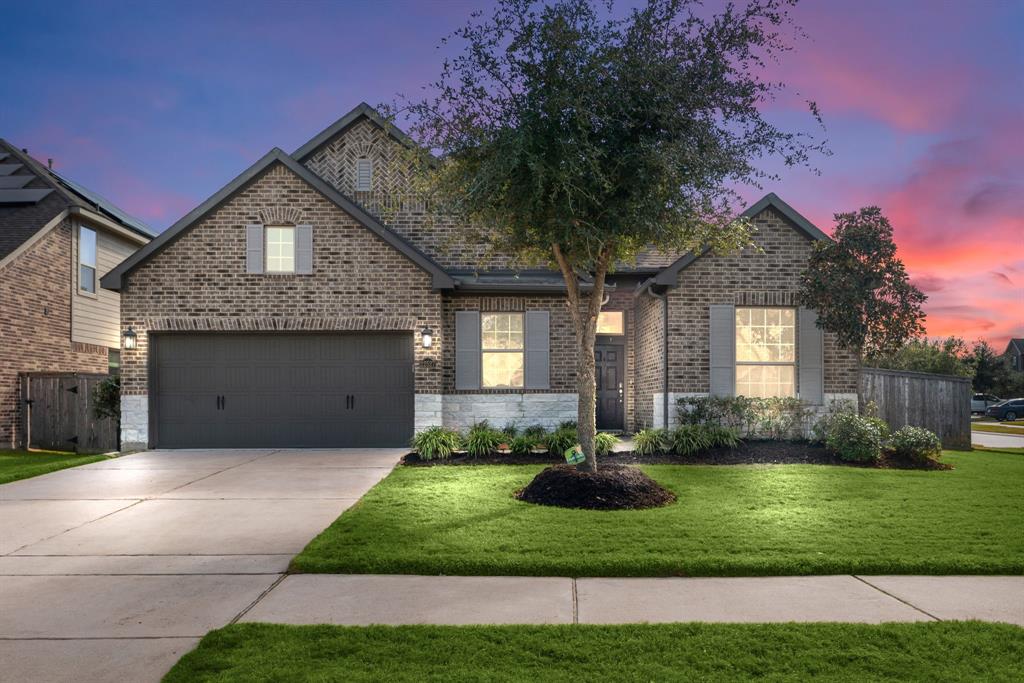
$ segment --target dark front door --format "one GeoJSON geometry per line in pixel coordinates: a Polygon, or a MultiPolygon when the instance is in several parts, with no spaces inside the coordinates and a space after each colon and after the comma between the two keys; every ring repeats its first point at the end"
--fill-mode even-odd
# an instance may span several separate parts
{"type": "Polygon", "coordinates": [[[155,444],[171,448],[224,447],[363,447],[406,445],[412,436],[414,407],[413,340],[410,333],[269,334],[225,334],[157,335],[154,346],[154,375],[155,444]]]}
{"type": "Polygon", "coordinates": [[[622,430],[624,426],[624,346],[608,344],[595,344],[596,379],[596,425],[599,430],[622,430]]]}

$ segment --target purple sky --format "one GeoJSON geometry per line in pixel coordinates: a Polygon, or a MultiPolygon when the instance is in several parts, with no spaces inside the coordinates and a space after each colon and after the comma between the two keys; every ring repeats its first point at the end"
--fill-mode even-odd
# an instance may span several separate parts
{"type": "MultiPolygon", "coordinates": [[[[32,3],[0,0],[0,73],[7,75],[0,113],[0,135],[40,158],[54,157],[55,167],[160,229],[167,227],[275,145],[290,152],[362,100],[374,104],[414,92],[436,75],[441,57],[437,41],[487,1],[299,3],[32,3]]],[[[828,232],[832,213],[877,203],[894,223],[900,252],[917,284],[927,292],[928,333],[987,339],[1001,347],[1009,336],[1024,337],[1024,49],[1024,1],[817,0],[805,2],[792,13],[810,35],[775,70],[791,91],[770,107],[773,119],[791,126],[806,126],[805,98],[819,102],[834,156],[819,160],[820,177],[805,170],[782,170],[783,179],[769,187],[828,232]]]]}

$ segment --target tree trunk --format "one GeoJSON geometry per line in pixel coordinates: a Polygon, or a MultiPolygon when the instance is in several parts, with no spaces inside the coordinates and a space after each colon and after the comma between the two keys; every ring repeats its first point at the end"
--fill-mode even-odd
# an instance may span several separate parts
{"type": "Polygon", "coordinates": [[[604,295],[604,285],[610,261],[610,249],[605,249],[599,254],[592,291],[584,309],[577,273],[569,264],[559,246],[555,243],[553,250],[567,287],[567,303],[573,323],[576,340],[577,356],[576,366],[577,376],[578,404],[577,424],[579,443],[587,460],[577,466],[579,470],[597,472],[597,464],[595,448],[596,430],[596,384],[594,351],[597,321],[604,295]]]}

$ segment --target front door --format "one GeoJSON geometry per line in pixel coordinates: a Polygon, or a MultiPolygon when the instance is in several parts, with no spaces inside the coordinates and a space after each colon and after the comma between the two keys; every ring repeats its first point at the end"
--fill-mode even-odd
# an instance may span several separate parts
{"type": "Polygon", "coordinates": [[[624,346],[611,344],[595,344],[596,382],[596,425],[599,430],[624,430],[624,346]]]}

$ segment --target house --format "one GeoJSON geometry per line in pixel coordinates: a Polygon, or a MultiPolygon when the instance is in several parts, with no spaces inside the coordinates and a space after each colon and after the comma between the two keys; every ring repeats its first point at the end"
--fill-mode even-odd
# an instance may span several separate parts
{"type": "MultiPolygon", "coordinates": [[[[442,424],[462,429],[475,422],[553,425],[576,417],[575,344],[560,274],[547,270],[517,269],[509,258],[489,252],[486,245],[462,243],[452,222],[428,217],[422,201],[411,192],[396,146],[410,143],[404,134],[363,103],[289,155],[276,148],[103,278],[103,286],[122,295],[122,331],[138,342],[122,356],[122,439],[127,447],[404,446],[415,430],[442,424]]],[[[815,241],[828,237],[772,193],[746,210],[758,227],[757,249],[733,255],[648,253],[611,275],[596,348],[599,428],[628,430],[673,421],[675,398],[706,393],[798,396],[819,406],[834,398],[856,398],[857,359],[816,327],[814,313],[797,307],[798,278],[815,241]]]]}
{"type": "Polygon", "coordinates": [[[1008,343],[1007,347],[1002,356],[1007,358],[1012,369],[1018,372],[1024,372],[1024,338],[1012,338],[1008,343]]]}
{"type": "Polygon", "coordinates": [[[0,138],[0,321],[4,330],[0,345],[0,449],[21,446],[24,439],[19,374],[31,372],[65,372],[106,373],[119,365],[120,343],[119,294],[99,287],[99,277],[151,239],[153,234],[146,226],[101,197],[36,161],[25,151],[0,138]]]}

